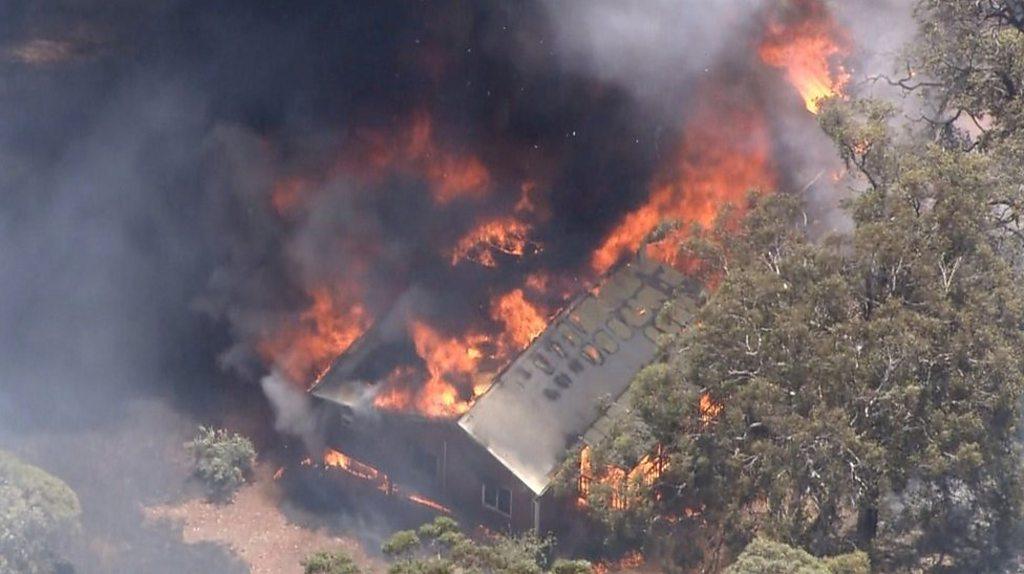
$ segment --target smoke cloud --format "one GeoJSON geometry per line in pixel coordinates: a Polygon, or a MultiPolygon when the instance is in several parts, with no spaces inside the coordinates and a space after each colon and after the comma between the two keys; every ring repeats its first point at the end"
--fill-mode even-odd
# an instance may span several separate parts
{"type": "Polygon", "coordinates": [[[586,73],[599,79],[627,87],[635,96],[646,104],[655,104],[666,121],[676,122],[684,117],[679,96],[692,89],[698,77],[732,61],[732,54],[749,54],[751,36],[759,31],[755,26],[766,3],[762,0],[729,0],[722,2],[702,2],[698,0],[640,0],[616,1],[610,0],[557,2],[552,0],[543,4],[552,21],[559,64],[567,69],[586,73]]]}
{"type": "MultiPolygon", "coordinates": [[[[500,2],[484,5],[449,2],[308,3],[181,0],[41,3],[16,0],[0,4],[0,328],[0,444],[67,480],[83,496],[87,540],[111,541],[125,533],[130,549],[99,556],[100,544],[79,550],[81,571],[236,571],[239,564],[215,548],[185,548],[174,534],[143,524],[138,505],[182,495],[184,462],[172,456],[197,422],[246,421],[257,428],[272,407],[278,429],[305,438],[313,449],[317,430],[301,385],[307,384],[327,351],[290,344],[311,334],[320,342],[356,325],[364,329],[401,300],[445,336],[501,329],[489,312],[491,300],[533,278],[547,286],[526,293],[542,309],[557,306],[564,291],[595,275],[590,258],[611,230],[647,201],[655,184],[674,174],[688,122],[695,121],[700,86],[719,81],[730,88],[722,102],[773,111],[765,121],[778,188],[800,190],[832,160],[813,120],[783,80],[755,65],[752,46],[767,3],[759,1],[500,2]],[[527,225],[532,249],[518,257],[493,249],[494,267],[467,260],[452,266],[452,247],[479,226],[511,214],[527,225]],[[324,325],[314,312],[320,303],[339,321],[324,325]]],[[[855,32],[878,26],[844,9],[855,32]]],[[[829,187],[815,187],[825,205],[837,196],[829,187]]]]}

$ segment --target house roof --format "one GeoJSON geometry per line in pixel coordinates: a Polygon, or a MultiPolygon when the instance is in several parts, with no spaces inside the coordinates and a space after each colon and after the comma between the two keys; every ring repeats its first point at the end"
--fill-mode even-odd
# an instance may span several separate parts
{"type": "Polygon", "coordinates": [[[610,421],[606,407],[620,400],[638,371],[656,356],[658,339],[663,333],[678,332],[690,319],[693,310],[676,305],[671,313],[659,313],[664,303],[684,281],[684,277],[669,267],[640,258],[610,273],[596,291],[582,295],[571,302],[528,347],[499,374],[492,385],[457,422],[469,436],[487,450],[538,496],[546,491],[570,450],[582,440],[595,442],[608,433],[609,428],[601,428],[601,421],[610,421]]]}
{"type": "MultiPolygon", "coordinates": [[[[678,332],[690,319],[693,310],[682,305],[671,306],[673,313],[659,313],[664,304],[685,281],[681,273],[641,257],[610,272],[597,288],[573,299],[525,349],[498,373],[490,387],[457,422],[470,438],[484,448],[538,496],[546,491],[563,461],[580,440],[594,445],[609,433],[615,415],[625,409],[621,400],[637,372],[657,355],[657,340],[663,333],[678,332]]],[[[401,340],[409,302],[415,294],[401,298],[390,313],[340,355],[311,392],[314,396],[348,407],[373,409],[375,355],[388,355],[390,346],[401,340]]]]}
{"type": "Polygon", "coordinates": [[[329,368],[309,391],[314,396],[353,409],[371,409],[376,389],[374,382],[385,375],[381,370],[390,368],[392,364],[380,358],[403,352],[402,344],[408,345],[405,330],[410,308],[421,294],[413,288],[405,292],[394,303],[387,314],[376,322],[331,363],[329,368]]]}

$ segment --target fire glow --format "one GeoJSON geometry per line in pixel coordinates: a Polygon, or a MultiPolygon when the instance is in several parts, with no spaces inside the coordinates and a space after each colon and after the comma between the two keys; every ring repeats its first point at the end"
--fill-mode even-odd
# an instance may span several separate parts
{"type": "Polygon", "coordinates": [[[513,257],[520,257],[529,252],[535,253],[540,250],[539,246],[529,240],[529,226],[516,219],[509,217],[486,221],[461,238],[456,245],[451,255],[451,265],[456,265],[464,260],[473,261],[485,267],[494,268],[498,266],[496,255],[501,254],[513,257]]]}
{"type": "Polygon", "coordinates": [[[599,469],[593,464],[591,447],[587,444],[580,453],[579,478],[577,496],[577,504],[584,506],[589,504],[588,498],[594,491],[594,484],[600,485],[608,490],[610,507],[619,510],[627,509],[631,502],[630,487],[635,485],[650,486],[665,472],[666,460],[659,448],[643,458],[631,469],[624,469],[609,465],[599,469]]]}
{"type": "MultiPolygon", "coordinates": [[[[673,219],[683,224],[680,233],[685,233],[687,224],[711,225],[724,205],[742,206],[745,196],[750,190],[767,189],[774,185],[776,175],[771,159],[771,140],[763,113],[731,104],[725,87],[717,84],[707,84],[703,88],[705,94],[695,110],[674,163],[667,167],[663,176],[653,183],[647,202],[627,215],[593,255],[591,263],[595,271],[603,273],[625,254],[637,249],[647,234],[662,221],[673,219]]],[[[675,263],[675,247],[680,242],[678,233],[672,238],[652,247],[653,254],[664,263],[675,263]]]]}
{"type": "Polygon", "coordinates": [[[492,302],[490,312],[492,319],[505,325],[504,336],[507,342],[507,347],[512,351],[516,351],[525,347],[544,330],[547,322],[536,308],[527,301],[523,289],[515,289],[505,294],[495,298],[492,302]]]}
{"type": "Polygon", "coordinates": [[[422,321],[412,321],[409,327],[409,333],[419,357],[423,360],[427,374],[426,380],[419,384],[410,380],[417,376],[417,370],[404,366],[396,368],[387,378],[375,397],[375,407],[385,410],[407,410],[412,407],[421,414],[430,417],[454,417],[466,411],[477,387],[474,381],[478,373],[477,367],[484,353],[479,347],[487,341],[486,335],[470,334],[465,337],[456,338],[446,337],[422,321]]]}
{"type": "MultiPolygon", "coordinates": [[[[378,490],[390,496],[398,496],[416,504],[444,514],[450,514],[451,510],[440,503],[418,493],[407,493],[390,479],[386,474],[371,466],[355,459],[337,450],[328,448],[324,452],[322,459],[324,469],[335,469],[372,485],[378,490]]],[[[312,462],[308,459],[302,463],[307,466],[312,466],[312,462]]]]}
{"type": "Polygon", "coordinates": [[[369,326],[370,319],[363,306],[356,301],[353,294],[337,296],[325,287],[312,290],[310,306],[299,316],[297,321],[261,341],[259,347],[261,354],[271,360],[280,371],[293,382],[304,382],[310,385],[318,379],[329,366],[331,361],[351,345],[369,326]]]}

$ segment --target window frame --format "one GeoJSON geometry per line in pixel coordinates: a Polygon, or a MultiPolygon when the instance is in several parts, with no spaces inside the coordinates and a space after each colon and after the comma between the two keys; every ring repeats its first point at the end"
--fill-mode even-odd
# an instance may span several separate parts
{"type": "Polygon", "coordinates": [[[510,488],[491,482],[484,481],[481,486],[481,502],[484,507],[505,517],[511,518],[511,514],[512,492],[510,488]],[[507,509],[502,509],[502,494],[507,492],[507,509]],[[493,490],[493,502],[488,502],[488,490],[493,490]]]}

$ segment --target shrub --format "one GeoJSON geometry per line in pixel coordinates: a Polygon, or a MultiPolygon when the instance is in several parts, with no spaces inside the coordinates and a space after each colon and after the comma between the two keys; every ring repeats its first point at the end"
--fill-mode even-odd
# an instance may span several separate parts
{"type": "Polygon", "coordinates": [[[589,561],[576,559],[577,560],[557,559],[551,567],[551,574],[590,574],[594,571],[589,561]]]}
{"type": "Polygon", "coordinates": [[[193,455],[195,467],[194,472],[197,477],[204,482],[212,498],[223,499],[230,499],[251,473],[255,462],[256,454],[254,446],[249,439],[236,433],[230,433],[226,430],[200,426],[193,440],[186,445],[189,451],[193,455]]]}
{"type": "Polygon", "coordinates": [[[344,551],[336,551],[332,552],[322,551],[313,554],[306,558],[302,563],[304,570],[304,574],[360,574],[360,569],[351,558],[344,551]]]}
{"type": "Polygon", "coordinates": [[[69,486],[59,479],[36,467],[23,462],[6,452],[0,450],[0,573],[15,573],[34,574],[52,572],[61,561],[55,551],[62,536],[72,534],[78,530],[81,507],[77,496],[69,486]]]}
{"type": "Polygon", "coordinates": [[[395,532],[382,546],[382,551],[387,557],[394,558],[410,555],[420,547],[420,540],[415,531],[409,530],[395,532]]]}
{"type": "Polygon", "coordinates": [[[824,559],[815,557],[801,549],[792,547],[782,543],[760,538],[756,538],[747,546],[734,563],[725,570],[725,574],[870,574],[871,568],[867,555],[862,552],[857,552],[824,559]]]}

